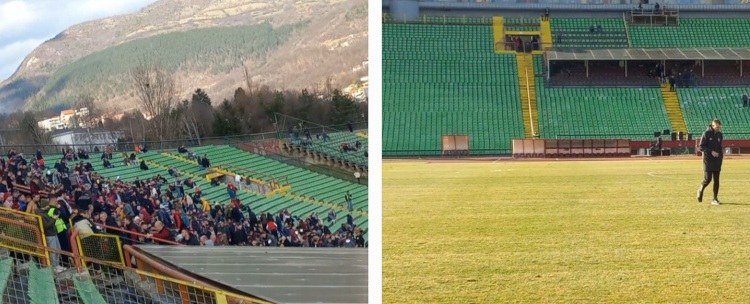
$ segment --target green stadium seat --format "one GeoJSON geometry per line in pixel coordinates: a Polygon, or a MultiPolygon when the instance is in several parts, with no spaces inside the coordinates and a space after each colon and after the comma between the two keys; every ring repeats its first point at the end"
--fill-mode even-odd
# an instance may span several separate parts
{"type": "Polygon", "coordinates": [[[553,35],[562,34],[562,42],[553,41],[553,46],[557,48],[628,48],[628,38],[623,19],[568,19],[550,18],[550,24],[553,35]],[[597,25],[601,25],[603,32],[598,32],[590,33],[588,29],[592,26],[596,27],[597,25]]]}
{"type": "Polygon", "coordinates": [[[742,139],[747,138],[750,134],[750,108],[743,108],[741,98],[744,93],[750,93],[750,89],[744,88],[705,88],[701,87],[696,90],[691,88],[679,89],[677,91],[685,121],[687,125],[689,133],[699,136],[707,127],[714,118],[719,118],[722,122],[722,132],[726,139],[742,139]]]}
{"type": "MultiPolygon", "coordinates": [[[[230,146],[204,146],[191,149],[199,155],[207,154],[214,167],[226,166],[228,170],[265,181],[271,176],[279,178],[287,176],[292,193],[347,206],[343,199],[345,191],[350,191],[354,199],[353,206],[355,210],[368,211],[368,190],[366,186],[338,179],[284,163],[259,155],[240,150],[230,146]],[[242,173],[242,168],[247,169],[242,173]]],[[[104,178],[114,179],[119,175],[122,180],[130,181],[136,178],[145,179],[160,174],[170,182],[176,181],[166,171],[170,167],[189,174],[181,178],[193,177],[203,191],[204,198],[211,202],[215,201],[225,203],[229,201],[225,185],[213,186],[203,178],[208,171],[200,169],[196,163],[192,163],[159,153],[144,153],[137,157],[159,165],[152,165],[148,171],[143,171],[137,166],[124,167],[121,162],[115,163],[116,168],[97,170],[104,178]]],[[[270,197],[251,192],[241,191],[237,194],[241,201],[252,208],[256,213],[261,212],[276,213],[283,209],[288,209],[299,217],[306,217],[314,212],[318,213],[323,219],[331,208],[288,196],[278,194],[270,197]]],[[[367,226],[367,216],[355,216],[355,224],[363,228],[367,226]]],[[[345,218],[346,211],[338,210],[339,219],[345,218]]],[[[340,222],[328,226],[332,230],[338,229],[340,222]]],[[[194,191],[186,189],[189,194],[194,191]]]]}
{"type": "Polygon", "coordinates": [[[746,48],[750,43],[750,35],[744,34],[744,30],[750,28],[750,19],[680,19],[679,26],[662,26],[658,27],[650,26],[631,26],[629,29],[632,46],[640,48],[699,48],[722,47],[739,47],[746,48]]]}
{"type": "MultiPolygon", "coordinates": [[[[536,82],[539,117],[540,137],[545,138],[558,138],[558,135],[587,135],[586,139],[624,139],[647,140],[653,139],[653,132],[665,129],[670,129],[671,124],[659,88],[546,88],[542,77],[538,77],[536,82]]],[[[535,69],[541,70],[544,63],[542,56],[534,56],[535,62],[535,69]]],[[[572,138],[564,136],[562,138],[572,138]]]]}
{"type": "Polygon", "coordinates": [[[524,137],[524,131],[515,54],[494,54],[492,26],[383,24],[383,82],[384,86],[383,107],[383,155],[440,155],[442,134],[469,134],[471,154],[487,154],[510,153],[511,139],[524,137]]]}

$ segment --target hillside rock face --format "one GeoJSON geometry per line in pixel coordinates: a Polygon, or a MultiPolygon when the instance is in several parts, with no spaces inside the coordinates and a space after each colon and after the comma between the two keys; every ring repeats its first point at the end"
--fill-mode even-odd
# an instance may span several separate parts
{"type": "MultiPolygon", "coordinates": [[[[278,89],[298,89],[315,86],[333,76],[337,84],[344,85],[364,74],[367,70],[355,70],[367,57],[367,0],[161,0],[133,14],[97,20],[76,25],[44,43],[27,56],[15,74],[0,84],[0,111],[9,112],[24,108],[41,109],[72,102],[72,98],[83,91],[93,94],[102,104],[117,104],[120,110],[132,109],[134,101],[128,85],[130,71],[126,65],[120,70],[102,76],[108,83],[117,82],[119,86],[97,83],[83,85],[69,81],[90,72],[77,66],[98,54],[106,54],[108,50],[146,39],[157,40],[165,34],[212,28],[225,28],[265,23],[270,23],[274,28],[305,22],[304,26],[298,27],[275,48],[255,57],[241,58],[217,58],[213,57],[211,62],[230,63],[237,68],[217,70],[189,62],[181,62],[173,69],[185,96],[199,87],[205,89],[214,100],[230,98],[237,87],[246,86],[246,68],[254,84],[265,84],[278,89]],[[64,80],[59,71],[67,69],[64,80]]],[[[140,54],[147,59],[149,54],[140,54]]]]}

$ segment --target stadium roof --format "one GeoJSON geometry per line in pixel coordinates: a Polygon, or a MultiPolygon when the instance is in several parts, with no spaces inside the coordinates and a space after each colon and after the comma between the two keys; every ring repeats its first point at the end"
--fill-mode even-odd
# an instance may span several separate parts
{"type": "Polygon", "coordinates": [[[368,250],[359,248],[355,249],[341,248],[293,248],[238,246],[220,246],[212,247],[140,245],[136,246],[154,258],[170,264],[176,269],[193,273],[202,277],[276,303],[368,303],[368,250]]]}
{"type": "Polygon", "coordinates": [[[600,49],[570,50],[558,50],[546,51],[547,60],[567,61],[590,60],[750,60],[750,48],[630,48],[628,49],[600,49]]]}

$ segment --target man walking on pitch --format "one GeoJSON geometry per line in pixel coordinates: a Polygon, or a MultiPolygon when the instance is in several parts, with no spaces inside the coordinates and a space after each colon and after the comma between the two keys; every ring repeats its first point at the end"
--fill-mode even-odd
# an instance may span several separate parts
{"type": "Polygon", "coordinates": [[[719,181],[721,168],[723,159],[723,153],[722,148],[723,134],[720,132],[721,128],[721,123],[718,119],[714,119],[709,127],[703,134],[700,141],[699,148],[703,155],[704,177],[700,187],[697,192],[697,200],[702,203],[703,193],[704,190],[713,179],[713,192],[714,196],[712,201],[712,205],[719,205],[718,195],[720,183],[719,181]]]}

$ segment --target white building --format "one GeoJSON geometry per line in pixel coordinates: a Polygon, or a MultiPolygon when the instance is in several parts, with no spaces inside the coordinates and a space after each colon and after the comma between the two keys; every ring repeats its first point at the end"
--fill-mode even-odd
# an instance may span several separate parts
{"type": "Polygon", "coordinates": [[[63,129],[67,127],[67,125],[61,121],[59,117],[55,117],[47,119],[38,122],[38,126],[44,130],[47,131],[63,129]]]}
{"type": "Polygon", "coordinates": [[[47,131],[59,130],[71,127],[72,119],[75,116],[88,115],[88,110],[84,107],[85,112],[77,112],[73,110],[66,110],[61,112],[59,116],[46,119],[38,122],[38,126],[43,129],[47,131]]]}
{"type": "Polygon", "coordinates": [[[110,131],[102,129],[93,128],[91,129],[74,129],[56,130],[52,132],[52,139],[55,144],[60,145],[67,145],[76,150],[79,148],[89,151],[93,151],[96,147],[102,152],[108,144],[115,145],[120,137],[122,137],[123,132],[117,131],[110,131]]]}

